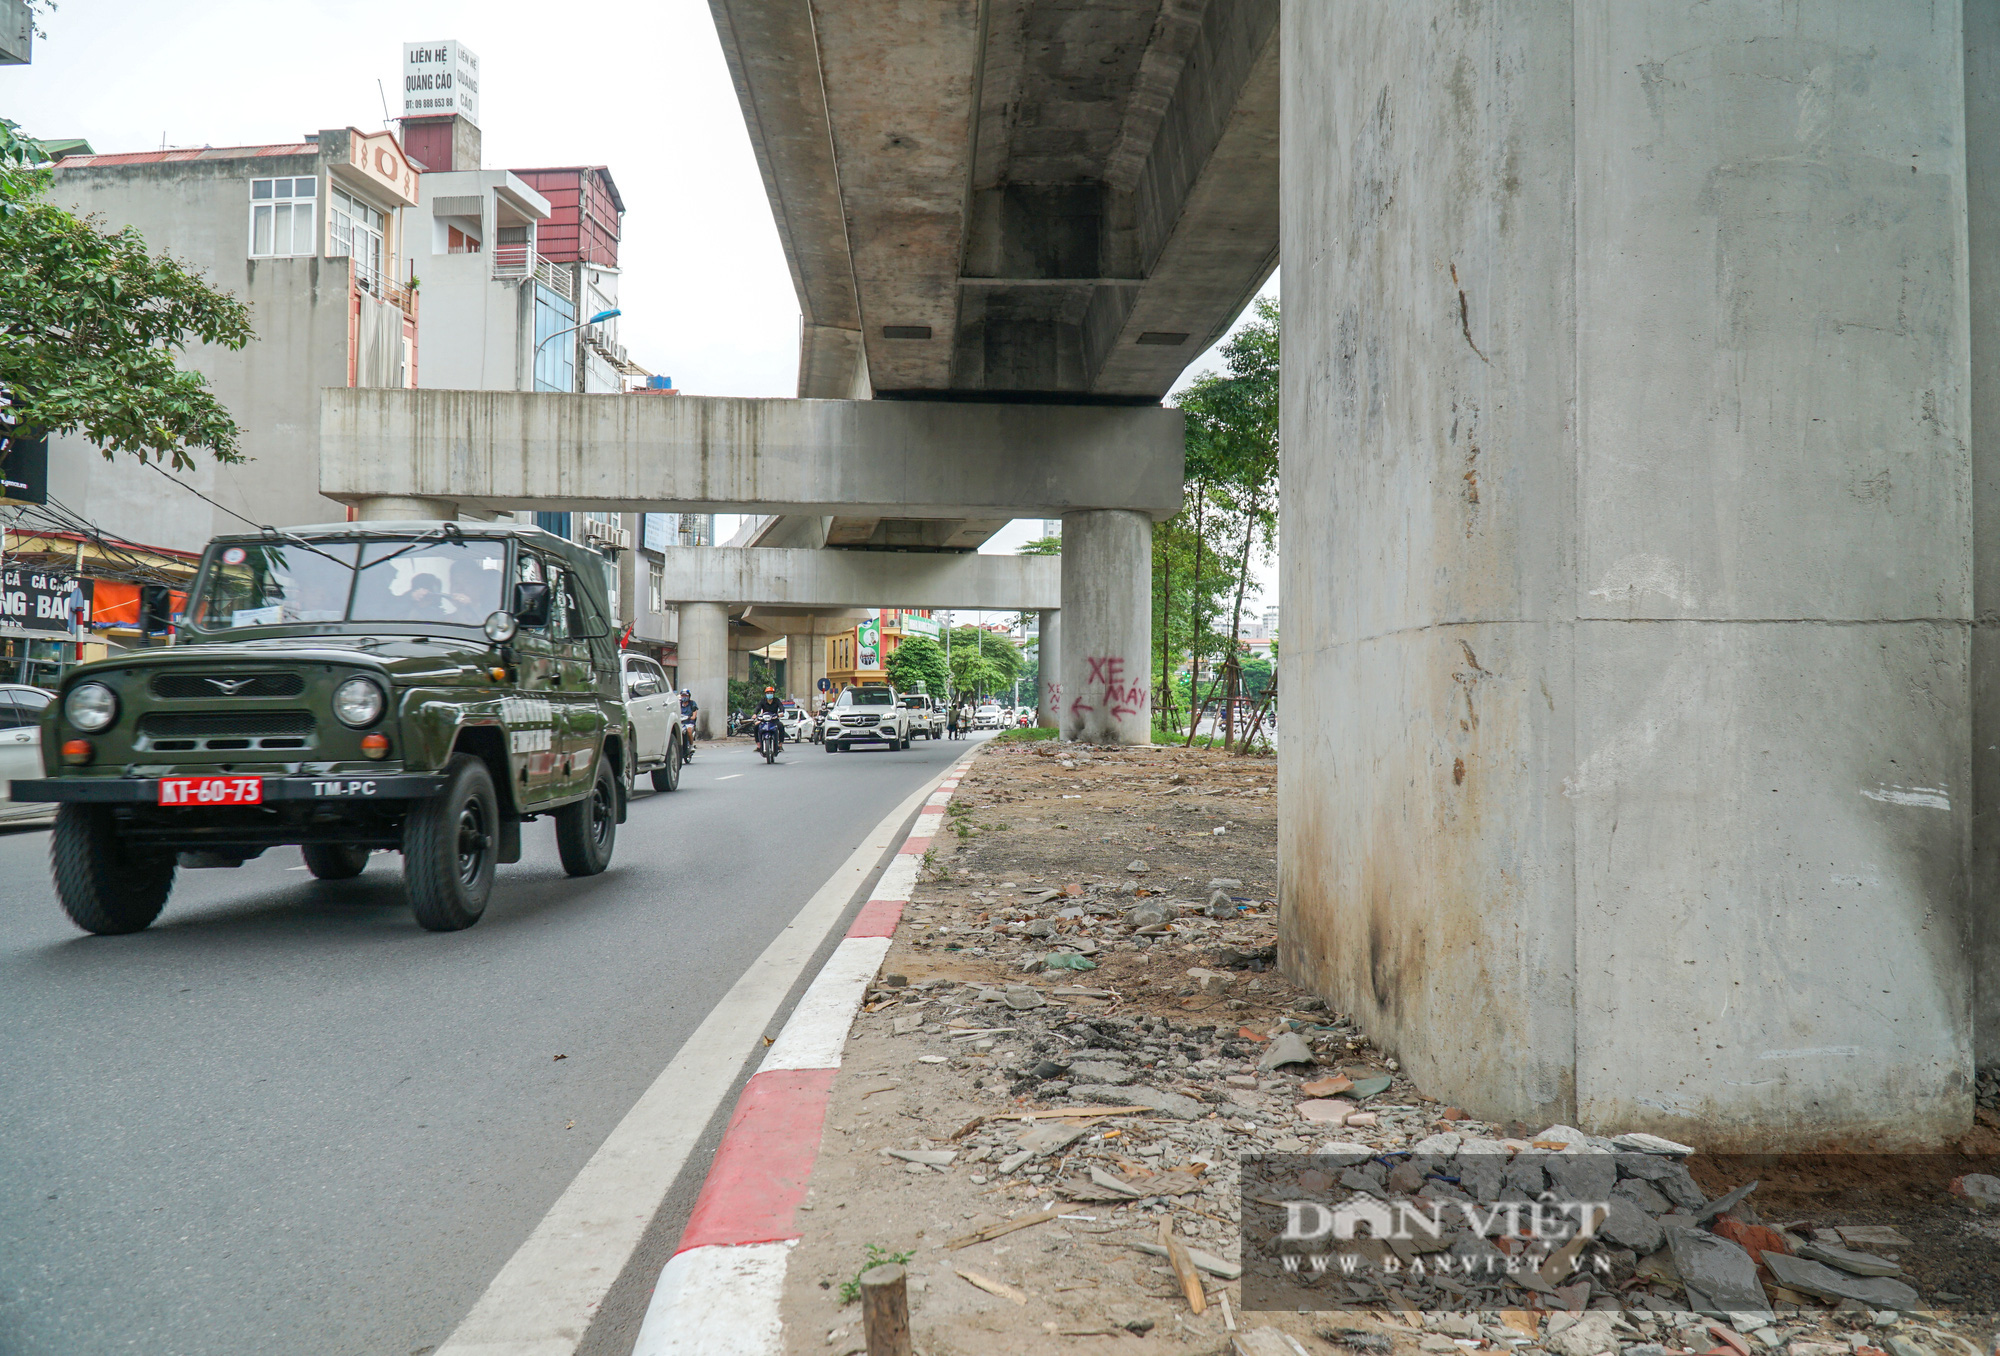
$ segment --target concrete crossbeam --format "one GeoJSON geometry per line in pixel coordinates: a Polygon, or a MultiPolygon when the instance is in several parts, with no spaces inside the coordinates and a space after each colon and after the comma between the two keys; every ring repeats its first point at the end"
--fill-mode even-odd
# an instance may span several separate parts
{"type": "Polygon", "coordinates": [[[663,554],[664,596],[679,602],[709,602],[765,608],[880,607],[922,609],[1035,610],[1060,606],[1062,569],[1057,558],[956,553],[901,553],[783,548],[669,547],[663,554]]]}
{"type": "Polygon", "coordinates": [[[1178,410],[1148,407],[678,397],[330,388],[321,393],[321,493],[357,506],[385,496],[489,510],[528,509],[875,515],[900,518],[1052,517],[1082,509],[1130,509],[1163,520],[1181,505],[1182,416],[1178,410]]]}

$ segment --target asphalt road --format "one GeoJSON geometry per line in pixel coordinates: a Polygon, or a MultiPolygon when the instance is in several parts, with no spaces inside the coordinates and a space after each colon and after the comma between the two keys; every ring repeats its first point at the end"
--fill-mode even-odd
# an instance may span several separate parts
{"type": "Polygon", "coordinates": [[[899,752],[827,753],[797,744],[769,767],[746,745],[704,748],[676,793],[637,795],[606,874],[578,881],[561,874],[548,821],[528,826],[523,862],[502,868],[484,920],[455,935],[421,932],[401,899],[399,855],[381,853],[354,882],[315,882],[288,848],[234,870],[183,871],[163,917],[146,933],[94,939],[73,929],[52,898],[42,829],[0,835],[0,1353],[424,1353],[442,1342],[582,1165],[743,970],[884,815],[969,746],[940,740],[899,752]]]}

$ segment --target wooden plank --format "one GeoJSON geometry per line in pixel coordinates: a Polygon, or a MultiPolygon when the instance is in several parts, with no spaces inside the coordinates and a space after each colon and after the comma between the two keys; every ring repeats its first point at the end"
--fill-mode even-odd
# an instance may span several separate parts
{"type": "Polygon", "coordinates": [[[948,1250],[957,1250],[994,1239],[1015,1231],[1037,1225],[1059,1217],[1068,1207],[1060,1205],[1052,1205],[1036,1213],[988,1225],[950,1241],[945,1245],[948,1250]]]}

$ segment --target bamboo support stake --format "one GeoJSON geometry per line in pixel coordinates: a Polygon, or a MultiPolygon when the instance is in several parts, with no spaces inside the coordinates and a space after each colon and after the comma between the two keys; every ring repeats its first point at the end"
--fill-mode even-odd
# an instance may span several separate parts
{"type": "Polygon", "coordinates": [[[867,1356],[913,1356],[907,1306],[907,1273],[902,1265],[884,1264],[872,1268],[861,1274],[860,1285],[867,1356]]]}

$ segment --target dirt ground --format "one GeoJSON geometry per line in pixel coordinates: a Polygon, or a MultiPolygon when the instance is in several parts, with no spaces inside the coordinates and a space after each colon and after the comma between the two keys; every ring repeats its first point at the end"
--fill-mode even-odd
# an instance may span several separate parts
{"type": "Polygon", "coordinates": [[[850,1356],[865,1350],[859,1307],[843,1289],[876,1259],[907,1262],[914,1349],[926,1356],[1144,1351],[1135,1341],[1206,1354],[1438,1353],[1479,1348],[1578,1356],[1637,1345],[1648,1356],[1713,1349],[1729,1356],[1788,1349],[1788,1356],[1967,1356],[1949,1335],[1896,1319],[1907,1349],[1884,1351],[1847,1316],[1844,1334],[1818,1306],[1781,1305],[1777,1323],[1740,1352],[1668,1301],[1593,1339],[1576,1313],[1421,1314],[1411,1309],[1245,1314],[1240,1307],[1237,1160],[1246,1153],[1307,1153],[1332,1137],[1376,1151],[1406,1150],[1440,1131],[1470,1137],[1522,1134],[1527,1127],[1488,1127],[1422,1094],[1350,1019],[1288,984],[1275,968],[1276,778],[1273,760],[1178,749],[1090,749],[1050,742],[992,744],[970,765],[844,1056],[783,1301],[789,1350],[850,1356]],[[1201,1314],[1161,1249],[1163,1222],[1200,1270],[1201,1314]]]}

